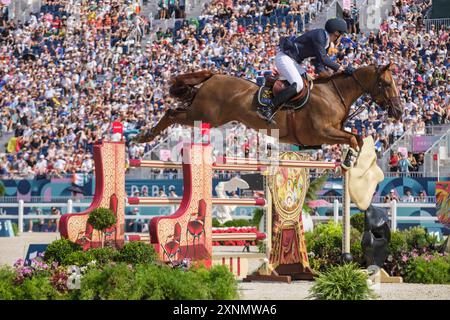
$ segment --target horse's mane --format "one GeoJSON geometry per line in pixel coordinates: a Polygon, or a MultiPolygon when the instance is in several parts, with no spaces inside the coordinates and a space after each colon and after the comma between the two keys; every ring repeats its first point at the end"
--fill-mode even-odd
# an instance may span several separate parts
{"type": "MultiPolygon", "coordinates": [[[[338,73],[333,73],[331,76],[323,78],[316,79],[314,80],[314,84],[320,84],[329,82],[331,80],[337,79],[350,77],[350,75],[348,75],[344,72],[336,72],[338,73]]],[[[357,68],[355,71],[356,72],[359,70],[371,67],[373,67],[377,68],[378,67],[374,64],[370,64],[370,65],[357,68]]]]}

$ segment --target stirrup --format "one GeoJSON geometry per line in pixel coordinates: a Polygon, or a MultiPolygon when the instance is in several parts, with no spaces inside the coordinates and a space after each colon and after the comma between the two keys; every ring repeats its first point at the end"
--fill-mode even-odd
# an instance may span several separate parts
{"type": "Polygon", "coordinates": [[[269,119],[263,112],[264,112],[264,111],[260,109],[258,109],[257,112],[256,112],[259,117],[264,120],[269,124],[276,124],[276,122],[272,121],[272,119],[274,115],[273,113],[269,119]]]}

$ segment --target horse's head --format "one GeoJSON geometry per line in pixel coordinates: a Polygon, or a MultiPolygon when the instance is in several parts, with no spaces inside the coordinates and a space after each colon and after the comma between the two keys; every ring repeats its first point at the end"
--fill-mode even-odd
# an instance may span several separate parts
{"type": "Polygon", "coordinates": [[[403,112],[400,98],[399,93],[390,69],[391,63],[384,66],[377,67],[376,72],[376,81],[373,88],[370,91],[371,96],[383,109],[388,111],[388,116],[400,120],[403,112]]]}

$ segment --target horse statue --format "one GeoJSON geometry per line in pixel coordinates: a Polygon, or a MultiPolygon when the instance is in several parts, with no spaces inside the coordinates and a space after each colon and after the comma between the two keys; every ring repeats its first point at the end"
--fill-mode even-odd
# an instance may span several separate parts
{"type": "Polygon", "coordinates": [[[402,109],[398,91],[388,64],[384,66],[371,65],[358,68],[352,74],[338,73],[326,78],[314,80],[308,101],[297,111],[284,108],[275,115],[273,123],[269,123],[257,115],[259,85],[248,80],[221,74],[215,74],[206,70],[177,76],[171,81],[170,94],[183,104],[183,108],[173,109],[167,111],[154,128],[144,130],[133,139],[140,143],[151,141],[164,130],[173,124],[179,124],[193,127],[195,121],[207,122],[213,127],[219,127],[231,121],[237,121],[256,130],[265,129],[268,135],[279,137],[280,142],[297,145],[306,149],[310,147],[318,147],[324,144],[347,144],[356,151],[362,147],[363,141],[360,136],[344,131],[343,126],[349,115],[351,105],[364,93],[368,93],[383,109],[388,111],[388,116],[398,119],[402,116],[402,109]],[[195,86],[202,84],[199,88],[195,86]]]}

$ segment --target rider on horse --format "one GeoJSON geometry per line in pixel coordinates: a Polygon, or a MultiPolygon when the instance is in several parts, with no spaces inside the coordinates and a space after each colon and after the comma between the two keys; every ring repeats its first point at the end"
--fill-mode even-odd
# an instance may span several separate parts
{"type": "Polygon", "coordinates": [[[303,88],[302,74],[304,71],[300,64],[305,58],[316,57],[315,67],[316,71],[320,78],[326,74],[325,66],[337,71],[344,71],[343,67],[331,60],[327,53],[327,50],[331,42],[337,43],[342,34],[347,33],[347,25],[345,20],[338,18],[328,19],[325,25],[325,29],[315,29],[307,32],[293,40],[286,37],[281,39],[278,52],[275,58],[275,65],[279,74],[289,82],[290,86],[288,86],[275,97],[267,107],[260,106],[258,112],[259,115],[270,122],[278,109],[285,103],[298,94],[303,88]]]}

